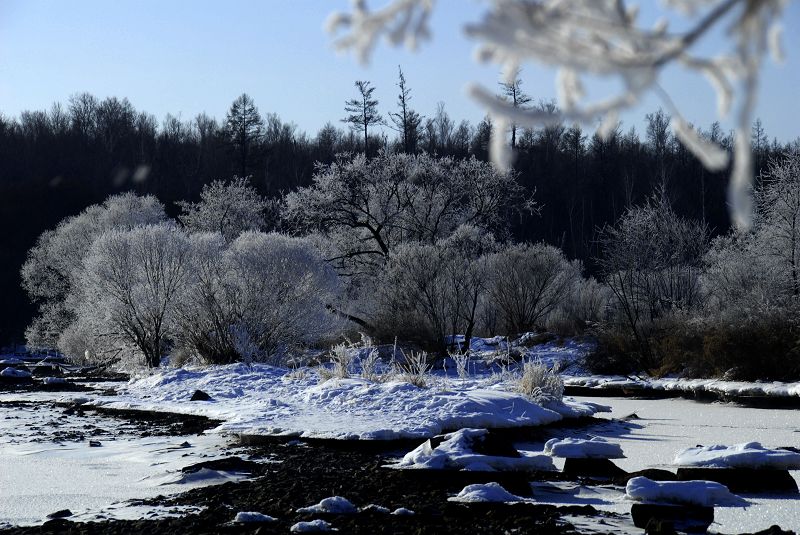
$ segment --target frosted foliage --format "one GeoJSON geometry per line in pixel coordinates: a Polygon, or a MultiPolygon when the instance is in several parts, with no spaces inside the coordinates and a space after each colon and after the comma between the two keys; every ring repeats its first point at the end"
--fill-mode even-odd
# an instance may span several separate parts
{"type": "Polygon", "coordinates": [[[735,233],[715,239],[704,259],[703,289],[708,296],[708,304],[711,309],[729,319],[753,320],[770,311],[774,311],[792,305],[792,299],[800,295],[800,176],[800,154],[795,152],[771,163],[767,174],[762,177],[761,185],[756,192],[757,207],[754,228],[749,233],[735,233]]]}
{"type": "Polygon", "coordinates": [[[488,259],[491,272],[497,274],[489,284],[489,297],[501,316],[503,332],[512,333],[523,333],[542,325],[543,319],[569,296],[570,290],[581,278],[578,266],[569,262],[560,250],[552,246],[544,244],[516,245],[493,255],[488,259]]]}
{"type": "MultiPolygon", "coordinates": [[[[506,166],[511,158],[509,144],[505,142],[505,131],[511,124],[535,127],[559,122],[593,124],[602,117],[601,134],[616,124],[619,113],[638,104],[649,91],[661,98],[672,113],[674,134],[711,170],[723,169],[728,163],[724,150],[694,132],[659,82],[667,67],[680,68],[703,75],[716,92],[719,116],[727,116],[735,102],[736,131],[735,158],[729,192],[732,219],[738,227],[747,228],[751,223],[752,158],[750,152],[750,132],[762,59],[768,49],[780,61],[780,23],[787,0],[669,0],[662,3],[665,17],[652,24],[638,17],[638,4],[621,0],[483,0],[488,7],[482,19],[465,27],[467,34],[479,42],[478,59],[500,65],[510,82],[520,65],[530,61],[558,68],[556,79],[561,111],[517,107],[496,95],[494,91],[477,85],[470,86],[470,94],[496,118],[491,152],[496,162],[506,166]],[[619,80],[618,90],[596,100],[586,100],[582,82],[589,77],[619,80]],[[699,46],[711,41],[705,37],[722,29],[727,37],[716,49],[699,46]],[[684,17],[685,28],[671,30],[667,17],[677,11],[684,17]]],[[[328,31],[343,32],[335,42],[340,49],[353,51],[365,62],[383,35],[394,45],[403,43],[412,47],[430,34],[427,22],[433,4],[432,0],[393,0],[379,10],[371,11],[364,0],[357,0],[351,13],[332,15],[328,31]]]]}
{"type": "Polygon", "coordinates": [[[775,275],[790,295],[800,296],[800,152],[795,152],[777,161],[771,162],[768,172],[762,178],[762,185],[756,192],[757,207],[756,232],[763,247],[763,251],[774,267],[775,275]]]}
{"type": "Polygon", "coordinates": [[[434,343],[438,351],[445,355],[444,338],[455,333],[472,334],[481,311],[486,305],[484,295],[489,274],[484,254],[494,251],[495,245],[492,238],[469,227],[461,227],[449,238],[432,245],[406,244],[398,246],[390,256],[378,279],[375,297],[377,305],[377,324],[387,330],[386,335],[393,334],[428,343],[434,343]]]}
{"type": "Polygon", "coordinates": [[[110,197],[102,204],[90,206],[78,215],[64,219],[55,229],[44,232],[29,251],[21,272],[22,284],[32,301],[39,305],[39,314],[26,332],[26,340],[36,347],[54,347],[58,336],[65,326],[64,308],[66,299],[76,286],[76,278],[82,269],[84,259],[94,241],[105,231],[116,229],[128,230],[137,226],[164,222],[166,218],[163,206],[154,196],[139,197],[131,192],[110,197]]]}
{"type": "Polygon", "coordinates": [[[314,343],[335,332],[338,323],[326,307],[334,301],[338,292],[337,276],[324,262],[309,240],[277,234],[249,231],[242,234],[220,255],[221,240],[212,236],[193,237],[195,284],[187,296],[182,316],[182,338],[209,361],[267,360],[281,354],[294,345],[314,343]]]}
{"type": "Polygon", "coordinates": [[[109,230],[95,241],[86,257],[73,303],[76,321],[59,342],[61,350],[76,358],[75,339],[99,339],[103,342],[83,348],[91,355],[113,351],[139,357],[149,366],[158,366],[165,343],[173,332],[175,321],[175,308],[180,292],[185,290],[188,280],[188,238],[171,225],[161,225],[137,227],[131,230],[109,230]]]}
{"type": "Polygon", "coordinates": [[[521,191],[512,174],[498,171],[489,164],[472,159],[435,158],[428,155],[382,154],[369,160],[360,155],[318,168],[312,186],[287,194],[285,217],[298,227],[318,233],[330,242],[329,259],[341,274],[353,275],[374,272],[399,244],[413,242],[431,244],[450,235],[460,225],[468,223],[476,227],[492,230],[502,225],[504,211],[520,205],[521,191]]]}
{"type": "Polygon", "coordinates": [[[215,181],[203,187],[200,203],[179,202],[182,212],[179,218],[182,224],[191,232],[219,232],[227,241],[231,241],[244,231],[253,230],[262,230],[266,227],[268,212],[273,206],[249,185],[246,178],[238,177],[229,182],[215,181]]]}
{"type": "Polygon", "coordinates": [[[604,228],[600,238],[603,251],[601,262],[607,284],[613,293],[616,309],[635,332],[641,325],[655,320],[670,311],[691,309],[699,303],[701,298],[699,277],[701,272],[702,258],[707,246],[707,229],[701,224],[684,219],[675,214],[663,198],[659,200],[651,199],[646,205],[628,210],[616,226],[604,228]]]}

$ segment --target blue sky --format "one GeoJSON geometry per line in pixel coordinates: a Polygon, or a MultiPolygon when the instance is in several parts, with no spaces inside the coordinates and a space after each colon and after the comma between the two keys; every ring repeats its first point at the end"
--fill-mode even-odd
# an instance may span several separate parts
{"type": "MultiPolygon", "coordinates": [[[[381,45],[368,66],[359,65],[352,56],[340,56],[332,50],[331,39],[321,28],[330,11],[348,9],[346,0],[232,0],[215,2],[200,0],[72,0],[0,0],[0,113],[14,117],[22,110],[47,108],[55,101],[66,102],[70,95],[87,90],[99,97],[127,97],[137,109],[148,111],[161,119],[169,112],[188,120],[201,111],[222,119],[233,99],[244,91],[252,95],[262,113],[274,112],[312,135],[327,121],[339,123],[345,100],[354,96],[353,82],[358,79],[372,80],[384,115],[393,108],[396,97],[397,66],[401,64],[412,91],[413,106],[424,115],[433,116],[438,101],[444,101],[452,118],[478,123],[484,112],[464,94],[464,85],[473,80],[495,88],[498,76],[497,67],[476,64],[471,57],[475,44],[460,31],[465,22],[477,20],[485,7],[479,2],[464,0],[439,0],[432,22],[434,37],[418,54],[381,45]]],[[[769,60],[763,72],[758,112],[769,135],[787,141],[800,135],[800,2],[792,1],[786,12],[784,38],[787,61],[778,67],[769,60]]],[[[690,121],[704,127],[717,118],[714,94],[702,78],[669,70],[665,85],[690,121]]],[[[523,71],[524,89],[535,98],[549,99],[555,96],[552,72],[532,65],[523,71]]],[[[637,109],[623,116],[624,130],[633,125],[641,132],[643,116],[660,105],[651,97],[637,109]]],[[[643,17],[653,17],[652,3],[645,0],[643,17]]],[[[707,46],[713,50],[720,42],[715,37],[707,46]]]]}

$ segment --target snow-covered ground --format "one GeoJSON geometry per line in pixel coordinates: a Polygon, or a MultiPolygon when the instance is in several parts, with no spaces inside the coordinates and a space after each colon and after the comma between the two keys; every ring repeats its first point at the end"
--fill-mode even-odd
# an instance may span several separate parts
{"type": "Polygon", "coordinates": [[[405,438],[427,438],[447,431],[468,427],[483,428],[533,426],[548,424],[565,418],[593,415],[605,407],[592,401],[575,402],[569,399],[543,407],[521,394],[511,391],[513,386],[488,376],[464,381],[431,376],[425,389],[402,381],[374,382],[358,378],[334,379],[322,382],[314,371],[304,374],[287,374],[286,370],[266,365],[235,365],[209,368],[165,370],[133,381],[122,388],[117,396],[95,398],[89,403],[109,408],[163,411],[206,416],[224,421],[216,431],[248,435],[277,435],[313,438],[383,440],[405,438]],[[210,401],[189,401],[196,388],[212,396],[210,401]]]}

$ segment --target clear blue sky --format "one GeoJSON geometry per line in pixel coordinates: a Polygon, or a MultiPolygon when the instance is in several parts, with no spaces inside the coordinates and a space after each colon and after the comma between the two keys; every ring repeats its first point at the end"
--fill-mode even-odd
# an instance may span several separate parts
{"type": "MultiPolygon", "coordinates": [[[[432,23],[434,37],[418,54],[381,45],[368,66],[362,66],[351,56],[336,55],[322,26],[330,11],[348,9],[346,0],[231,0],[214,2],[202,0],[0,0],[0,113],[16,117],[22,110],[47,108],[55,101],[65,102],[74,93],[87,91],[99,97],[127,97],[137,109],[153,113],[161,120],[168,112],[188,119],[203,111],[221,120],[235,97],[245,91],[253,97],[262,113],[273,112],[312,135],[328,120],[339,124],[344,101],[354,95],[353,80],[372,80],[384,115],[394,107],[398,64],[402,66],[412,91],[414,107],[424,115],[432,116],[438,101],[444,101],[452,118],[478,123],[484,112],[465,95],[464,86],[472,80],[496,87],[498,73],[494,66],[477,65],[471,57],[475,45],[462,34],[463,23],[479,19],[485,4],[466,0],[439,0],[432,23]]],[[[769,135],[787,141],[800,134],[800,2],[793,1],[788,8],[784,35],[787,60],[781,67],[769,61],[764,70],[758,112],[769,135]]],[[[666,85],[689,120],[705,128],[717,117],[713,92],[702,78],[672,73],[666,85]]],[[[523,71],[524,89],[536,99],[555,97],[552,72],[529,66],[523,71]]],[[[641,132],[643,115],[660,106],[654,97],[623,118],[625,130],[632,124],[641,132]]],[[[651,0],[642,1],[648,12],[652,7],[651,0]]]]}

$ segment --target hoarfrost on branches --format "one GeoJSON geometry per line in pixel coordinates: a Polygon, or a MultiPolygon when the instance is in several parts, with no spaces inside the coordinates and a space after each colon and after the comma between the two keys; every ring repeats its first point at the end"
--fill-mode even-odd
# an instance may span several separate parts
{"type": "Polygon", "coordinates": [[[244,231],[253,230],[263,230],[267,225],[267,216],[272,204],[258,194],[256,190],[248,184],[248,179],[243,177],[235,177],[229,182],[218,180],[204,186],[201,195],[201,202],[193,203],[183,201],[177,202],[183,212],[179,218],[182,224],[191,232],[219,232],[228,242],[232,241],[244,231]]]}
{"type": "MultiPolygon", "coordinates": [[[[660,97],[673,115],[672,129],[683,144],[711,170],[721,170],[728,164],[727,154],[713,142],[703,138],[691,128],[659,82],[666,67],[675,65],[704,76],[716,92],[719,116],[727,115],[738,92],[733,170],[728,194],[733,222],[740,228],[748,228],[752,220],[751,190],[753,177],[750,134],[762,58],[769,49],[776,60],[781,60],[780,21],[787,0],[665,0],[666,13],[678,11],[689,21],[686,31],[671,31],[665,18],[648,27],[638,18],[639,5],[620,0],[484,0],[489,5],[483,19],[465,28],[467,34],[480,42],[477,57],[482,61],[500,64],[510,84],[522,63],[532,61],[559,68],[556,80],[561,110],[556,112],[515,106],[486,88],[476,85],[469,86],[471,95],[488,109],[494,120],[492,155],[497,164],[508,165],[512,153],[504,135],[511,124],[535,127],[561,122],[590,124],[601,118],[600,134],[615,126],[619,112],[636,105],[648,91],[660,97]],[[582,83],[589,75],[619,80],[622,89],[603,99],[586,102],[582,83]],[[729,48],[711,56],[701,55],[694,46],[721,26],[728,30],[729,48]]],[[[393,0],[380,10],[370,11],[365,0],[355,0],[351,13],[332,15],[327,26],[330,32],[346,31],[335,41],[338,49],[354,51],[362,62],[367,60],[383,35],[394,45],[404,44],[412,48],[430,35],[428,23],[434,0],[393,0]]]]}

